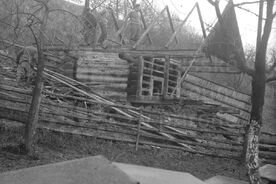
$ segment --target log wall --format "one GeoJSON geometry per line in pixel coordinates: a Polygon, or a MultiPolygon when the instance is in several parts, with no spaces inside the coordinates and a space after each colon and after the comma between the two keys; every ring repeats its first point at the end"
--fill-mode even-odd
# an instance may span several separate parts
{"type": "Polygon", "coordinates": [[[83,51],[78,53],[80,57],[77,62],[76,71],[76,79],[86,84],[92,88],[96,92],[106,97],[112,98],[121,101],[126,101],[127,95],[126,90],[128,78],[129,70],[129,66],[126,60],[122,60],[118,57],[118,53],[114,53],[96,52],[83,51]]]}
{"type": "MultiPolygon", "coordinates": [[[[88,51],[78,51],[77,54],[79,58],[75,64],[72,60],[61,59],[50,54],[47,55],[48,61],[46,67],[50,69],[64,74],[70,77],[75,78],[91,87],[96,92],[106,97],[114,99],[118,101],[127,101],[127,97],[143,95],[141,85],[146,85],[151,82],[144,81],[143,77],[139,83],[139,71],[144,71],[143,74],[148,71],[147,66],[143,65],[143,69],[139,69],[141,61],[137,60],[137,63],[129,63],[126,61],[119,58],[117,53],[98,52],[88,51]],[[64,62],[64,60],[68,61],[70,62],[64,62]],[[143,80],[145,84],[142,83],[143,80]]],[[[250,103],[250,95],[238,92],[233,89],[199,77],[195,76],[192,74],[188,74],[181,86],[181,96],[216,104],[236,109],[240,112],[237,114],[217,114],[218,119],[245,125],[250,117],[251,104],[250,103]]],[[[203,67],[213,67],[205,58],[199,62],[196,62],[194,68],[203,67]]],[[[229,66],[223,63],[213,63],[214,67],[228,68],[229,66]]],[[[188,65],[190,61],[182,61],[180,71],[188,65]]],[[[168,91],[173,90],[176,84],[169,79],[168,84],[175,85],[172,87],[168,86],[168,91]]],[[[172,59],[173,63],[180,62],[172,59]]],[[[161,58],[160,61],[164,62],[166,60],[161,58]]]]}

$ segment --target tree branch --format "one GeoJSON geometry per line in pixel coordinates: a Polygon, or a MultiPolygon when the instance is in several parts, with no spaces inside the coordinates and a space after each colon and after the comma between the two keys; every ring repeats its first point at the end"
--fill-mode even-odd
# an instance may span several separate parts
{"type": "Polygon", "coordinates": [[[239,6],[251,4],[255,4],[261,2],[258,0],[257,1],[243,2],[234,4],[234,6],[239,6]]]}
{"type": "Polygon", "coordinates": [[[218,0],[214,1],[210,0],[207,0],[211,5],[215,7],[217,17],[220,24],[222,25],[222,21],[223,23],[222,19],[223,21],[222,16],[222,15],[219,8],[219,1],[218,0]]]}

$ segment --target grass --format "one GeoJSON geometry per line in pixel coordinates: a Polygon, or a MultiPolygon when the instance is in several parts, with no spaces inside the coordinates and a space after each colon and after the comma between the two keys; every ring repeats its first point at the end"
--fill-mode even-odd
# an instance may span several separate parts
{"type": "Polygon", "coordinates": [[[37,153],[38,157],[34,159],[14,152],[18,144],[23,142],[23,127],[8,127],[2,124],[0,127],[0,146],[3,148],[0,151],[0,172],[2,172],[50,163],[84,157],[90,156],[101,155],[112,161],[135,164],[166,169],[184,172],[188,172],[203,180],[216,175],[222,175],[232,177],[243,180],[246,180],[246,170],[239,162],[235,160],[209,157],[197,155],[175,150],[153,148],[151,147],[142,147],[135,151],[134,145],[111,141],[106,141],[89,137],[58,133],[49,131],[41,130],[37,131],[37,153]]]}

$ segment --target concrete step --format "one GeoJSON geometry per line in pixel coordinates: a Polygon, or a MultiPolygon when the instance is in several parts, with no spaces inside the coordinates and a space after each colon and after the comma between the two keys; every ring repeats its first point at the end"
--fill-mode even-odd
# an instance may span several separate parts
{"type": "Polygon", "coordinates": [[[157,168],[148,167],[136,165],[120,163],[112,163],[116,166],[123,171],[134,180],[139,182],[141,184],[206,184],[206,183],[192,175],[188,173],[161,169],[157,168]]]}
{"type": "Polygon", "coordinates": [[[206,180],[205,179],[205,183],[210,184],[249,184],[249,182],[244,181],[235,179],[233,178],[222,176],[219,175],[215,176],[206,180]]]}
{"type": "Polygon", "coordinates": [[[90,157],[51,164],[40,166],[33,167],[19,170],[6,172],[0,174],[0,184],[137,184],[137,182],[133,180],[122,171],[115,166],[109,161],[105,158],[101,156],[96,156],[94,157],[90,157]]]}
{"type": "Polygon", "coordinates": [[[259,168],[259,172],[261,177],[267,180],[273,182],[271,181],[276,182],[276,165],[267,164],[259,168]]]}

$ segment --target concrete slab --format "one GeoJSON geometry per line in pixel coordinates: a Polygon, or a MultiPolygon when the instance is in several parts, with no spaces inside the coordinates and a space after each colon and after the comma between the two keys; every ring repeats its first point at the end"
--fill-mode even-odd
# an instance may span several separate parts
{"type": "Polygon", "coordinates": [[[136,184],[136,182],[115,166],[109,161],[105,158],[101,156],[91,157],[85,158],[62,162],[46,165],[13,171],[0,174],[0,184],[136,184]]]}
{"type": "Polygon", "coordinates": [[[269,180],[270,181],[276,181],[276,165],[267,164],[259,168],[259,172],[261,177],[269,180]]]}
{"type": "Polygon", "coordinates": [[[112,163],[115,165],[135,180],[140,182],[140,184],[207,184],[205,183],[199,179],[188,173],[173,171],[155,168],[142,166],[128,164],[118,163],[112,163]]]}
{"type": "Polygon", "coordinates": [[[205,183],[210,184],[249,184],[248,182],[239,180],[232,178],[227,177],[218,175],[219,176],[215,176],[209,179],[205,180],[205,183]]]}

